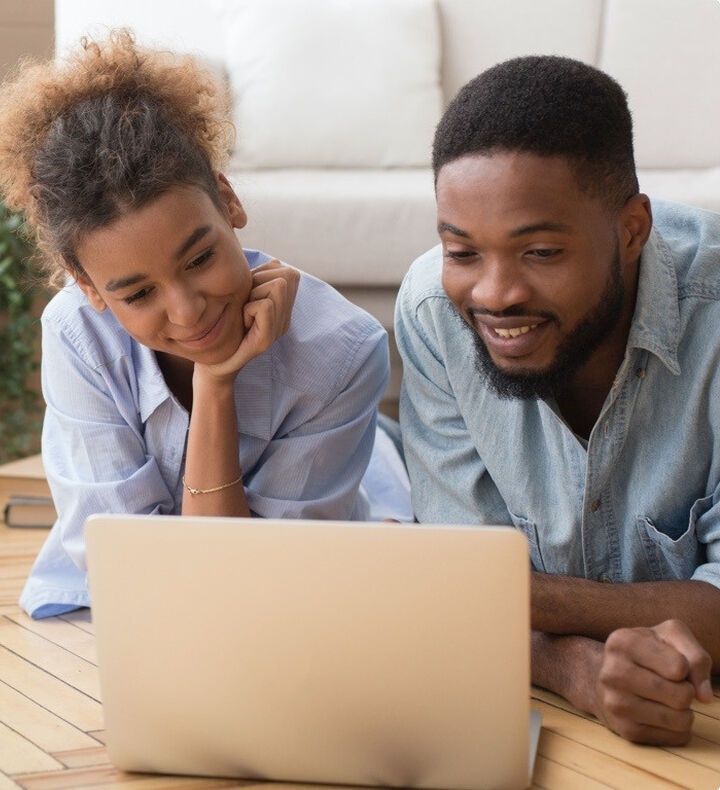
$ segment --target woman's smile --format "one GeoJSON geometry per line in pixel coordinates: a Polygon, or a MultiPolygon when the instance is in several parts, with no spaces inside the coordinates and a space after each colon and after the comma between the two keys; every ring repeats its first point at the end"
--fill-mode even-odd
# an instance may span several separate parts
{"type": "Polygon", "coordinates": [[[205,329],[191,337],[185,339],[181,338],[175,338],[175,342],[197,350],[206,348],[214,344],[222,333],[226,323],[225,319],[228,311],[228,305],[225,305],[218,317],[205,329]]]}

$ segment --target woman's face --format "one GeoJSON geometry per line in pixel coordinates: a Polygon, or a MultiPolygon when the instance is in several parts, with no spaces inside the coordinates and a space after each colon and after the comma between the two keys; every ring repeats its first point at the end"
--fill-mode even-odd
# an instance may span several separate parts
{"type": "Polygon", "coordinates": [[[219,175],[222,212],[202,188],[183,185],[173,187],[149,204],[120,218],[107,226],[87,234],[78,246],[76,255],[88,277],[77,277],[77,282],[96,311],[110,309],[123,327],[136,341],[154,350],[204,364],[214,364],[225,360],[236,350],[244,335],[243,308],[249,297],[252,281],[248,263],[233,229],[245,226],[246,216],[237,197],[224,176],[219,175]]]}

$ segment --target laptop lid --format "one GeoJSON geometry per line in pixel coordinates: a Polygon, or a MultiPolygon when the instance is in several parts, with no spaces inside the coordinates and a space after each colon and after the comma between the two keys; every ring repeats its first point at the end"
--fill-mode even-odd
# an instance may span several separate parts
{"type": "Polygon", "coordinates": [[[332,783],[433,788],[522,788],[528,783],[529,647],[529,562],[525,538],[510,528],[117,515],[91,517],[86,525],[90,585],[110,760],[124,770],[332,783]]]}

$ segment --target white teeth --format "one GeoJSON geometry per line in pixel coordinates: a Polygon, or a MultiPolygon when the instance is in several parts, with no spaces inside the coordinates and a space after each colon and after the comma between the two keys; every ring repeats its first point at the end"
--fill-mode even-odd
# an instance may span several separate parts
{"type": "Polygon", "coordinates": [[[509,337],[514,338],[524,334],[537,327],[539,324],[533,324],[514,328],[506,329],[498,328],[494,330],[498,336],[505,338],[509,337]]]}

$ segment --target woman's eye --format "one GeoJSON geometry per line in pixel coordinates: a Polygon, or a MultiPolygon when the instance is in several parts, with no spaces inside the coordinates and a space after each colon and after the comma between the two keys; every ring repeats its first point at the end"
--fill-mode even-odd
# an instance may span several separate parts
{"type": "Polygon", "coordinates": [[[151,292],[152,288],[142,288],[136,292],[124,298],[124,300],[127,304],[131,304],[135,302],[144,298],[151,292]]]}
{"type": "Polygon", "coordinates": [[[445,250],[445,257],[454,260],[463,260],[470,257],[474,254],[469,251],[461,251],[445,250]]]}
{"type": "Polygon", "coordinates": [[[189,269],[196,268],[201,266],[209,260],[215,253],[214,249],[209,249],[201,254],[196,258],[189,262],[188,267],[189,269]]]}

